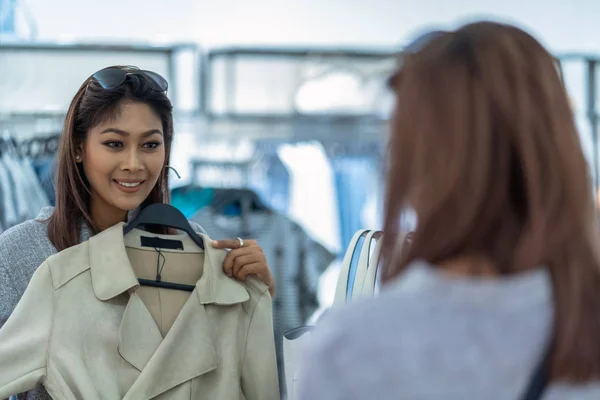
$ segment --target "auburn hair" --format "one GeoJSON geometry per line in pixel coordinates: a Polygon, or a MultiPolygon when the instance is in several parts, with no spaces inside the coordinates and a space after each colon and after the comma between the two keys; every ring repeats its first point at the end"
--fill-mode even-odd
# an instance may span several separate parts
{"type": "Polygon", "coordinates": [[[548,269],[552,283],[555,310],[551,357],[551,379],[579,382],[600,378],[600,264],[596,247],[598,242],[591,181],[567,94],[552,55],[531,35],[513,26],[490,22],[477,22],[451,32],[442,32],[416,52],[405,58],[401,69],[391,81],[396,95],[387,163],[383,281],[387,282],[401,273],[412,260],[423,259],[434,265],[458,256],[474,254],[487,258],[501,275],[511,275],[543,266],[548,269]],[[418,222],[405,252],[394,251],[400,233],[399,218],[407,207],[415,208],[418,222]]]}
{"type": "MultiPolygon", "coordinates": [[[[89,211],[90,189],[82,164],[76,162],[77,148],[86,140],[89,130],[104,121],[118,115],[121,105],[126,102],[140,102],[148,105],[160,118],[162,123],[165,148],[165,165],[169,164],[171,146],[173,138],[173,127],[172,104],[164,92],[157,91],[153,82],[142,74],[135,73],[137,67],[117,67],[130,71],[123,84],[114,89],[106,90],[91,76],[81,86],[75,95],[68,109],[59,146],[56,179],[56,205],[53,213],[49,219],[48,228],[49,239],[58,251],[79,244],[82,224],[87,224],[92,234],[98,233],[99,229],[92,219],[89,211]]],[[[151,192],[141,206],[142,208],[152,203],[169,203],[168,172],[165,167],[151,192]]]]}

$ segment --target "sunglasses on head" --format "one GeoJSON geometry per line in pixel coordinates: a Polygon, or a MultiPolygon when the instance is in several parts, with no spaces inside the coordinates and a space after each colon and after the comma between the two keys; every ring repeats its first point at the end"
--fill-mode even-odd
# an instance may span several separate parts
{"type": "Polygon", "coordinates": [[[168,88],[168,84],[165,78],[164,78],[158,73],[146,70],[141,70],[134,67],[119,67],[116,66],[112,67],[108,67],[98,71],[92,75],[92,78],[98,82],[98,83],[103,89],[108,90],[114,89],[122,85],[125,81],[128,75],[140,75],[150,80],[153,85],[153,88],[157,91],[166,92],[168,88]]]}

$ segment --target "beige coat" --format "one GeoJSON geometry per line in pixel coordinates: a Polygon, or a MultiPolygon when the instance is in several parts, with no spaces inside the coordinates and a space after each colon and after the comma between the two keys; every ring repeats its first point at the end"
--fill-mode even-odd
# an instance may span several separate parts
{"type": "MultiPolygon", "coordinates": [[[[138,282],[127,256],[122,233],[123,224],[118,224],[83,243],[51,257],[39,267],[14,312],[0,331],[0,399],[31,389],[40,381],[54,399],[67,400],[123,399],[130,400],[160,399],[255,400],[279,399],[270,297],[267,286],[256,280],[241,283],[224,276],[222,265],[226,252],[206,246],[204,272],[164,340],[150,313],[136,292],[138,282]]],[[[211,240],[204,235],[206,244],[211,240]]]]}

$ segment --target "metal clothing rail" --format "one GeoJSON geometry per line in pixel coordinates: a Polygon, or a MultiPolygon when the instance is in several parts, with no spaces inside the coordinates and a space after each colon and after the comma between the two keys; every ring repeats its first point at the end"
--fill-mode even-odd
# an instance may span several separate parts
{"type": "Polygon", "coordinates": [[[212,137],[242,137],[255,140],[266,139],[294,142],[315,140],[325,144],[329,143],[358,141],[363,142],[382,142],[387,136],[388,120],[374,116],[304,115],[287,116],[283,115],[214,115],[207,117],[208,129],[212,137]]]}
{"type": "Polygon", "coordinates": [[[0,134],[5,132],[13,137],[17,142],[22,143],[28,142],[34,140],[48,139],[61,133],[63,128],[64,118],[64,114],[49,114],[13,115],[0,115],[0,134]]]}
{"type": "MultiPolygon", "coordinates": [[[[5,101],[13,95],[19,103],[28,103],[23,99],[23,90],[28,90],[27,84],[33,88],[43,83],[38,103],[43,104],[45,95],[53,109],[58,104],[61,111],[66,111],[65,98],[74,93],[74,85],[94,71],[92,69],[108,65],[121,64],[149,64],[151,68],[158,68],[157,72],[163,74],[170,84],[169,95],[177,108],[180,99],[178,90],[189,86],[198,73],[196,64],[199,62],[200,50],[197,45],[189,43],[161,44],[132,44],[90,43],[53,43],[2,41],[0,45],[0,64],[8,66],[4,72],[23,76],[11,76],[11,79],[0,79],[0,87],[3,91],[5,102],[0,102],[0,113],[22,112],[26,114],[46,112],[47,108],[35,105],[26,110],[21,107],[13,107],[5,101]],[[194,76],[180,77],[178,73],[183,70],[192,70],[194,76]],[[182,65],[190,62],[194,64],[187,66],[182,65]],[[40,63],[48,65],[42,69],[40,63]],[[193,57],[186,57],[189,53],[193,57]],[[184,78],[185,82],[178,80],[184,78]]],[[[195,99],[193,102],[198,112],[199,84],[193,90],[195,99]]]]}
{"type": "Polygon", "coordinates": [[[190,50],[196,49],[196,45],[189,43],[175,44],[171,45],[133,44],[126,45],[122,44],[98,43],[47,43],[39,42],[3,41],[0,45],[0,50],[22,50],[31,51],[35,50],[40,51],[53,51],[58,50],[65,51],[99,51],[122,52],[174,52],[180,50],[190,50]]]}
{"type": "Polygon", "coordinates": [[[400,54],[397,49],[387,48],[376,49],[371,47],[367,48],[338,48],[316,47],[297,48],[275,47],[224,47],[211,50],[207,55],[208,59],[216,57],[229,56],[245,56],[268,57],[300,58],[313,57],[342,57],[368,59],[379,59],[392,56],[399,56],[400,54]]]}
{"type": "MultiPolygon", "coordinates": [[[[245,81],[241,82],[239,74],[248,68],[236,64],[244,61],[254,63],[262,61],[265,69],[281,67],[287,61],[300,71],[306,62],[319,63],[330,68],[324,68],[328,74],[335,71],[353,72],[361,76],[361,68],[381,70],[379,74],[392,73],[401,55],[397,48],[374,49],[370,48],[315,48],[255,47],[227,47],[209,50],[206,54],[202,63],[201,76],[201,97],[202,111],[210,117],[220,114],[226,118],[231,119],[232,114],[244,114],[246,120],[254,118],[262,120],[269,116],[278,117],[278,111],[265,109],[254,114],[236,108],[236,100],[240,95],[240,86],[249,83],[247,76],[245,81]],[[227,111],[214,110],[213,104],[216,95],[224,102],[227,111]],[[382,63],[385,67],[377,69],[373,67],[377,63],[382,63]],[[219,62],[223,68],[218,71],[214,70],[219,62]],[[223,93],[214,94],[217,89],[223,89],[223,93]]],[[[296,73],[288,71],[289,79],[294,80],[287,96],[288,100],[294,96],[299,86],[306,82],[307,77],[303,77],[301,73],[296,73]]],[[[292,110],[283,112],[283,117],[294,117],[297,112],[292,110]]],[[[281,71],[273,71],[272,75],[277,79],[283,79],[281,71]]],[[[257,83],[255,78],[249,78],[253,85],[257,83]]],[[[273,77],[267,72],[264,77],[269,78],[273,77]]]]}

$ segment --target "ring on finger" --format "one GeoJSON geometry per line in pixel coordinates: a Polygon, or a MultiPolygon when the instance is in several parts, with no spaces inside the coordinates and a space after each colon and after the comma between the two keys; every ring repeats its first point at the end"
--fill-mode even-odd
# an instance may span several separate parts
{"type": "Polygon", "coordinates": [[[244,240],[242,238],[238,237],[236,239],[238,240],[239,244],[239,248],[245,247],[244,246],[244,240]]]}

